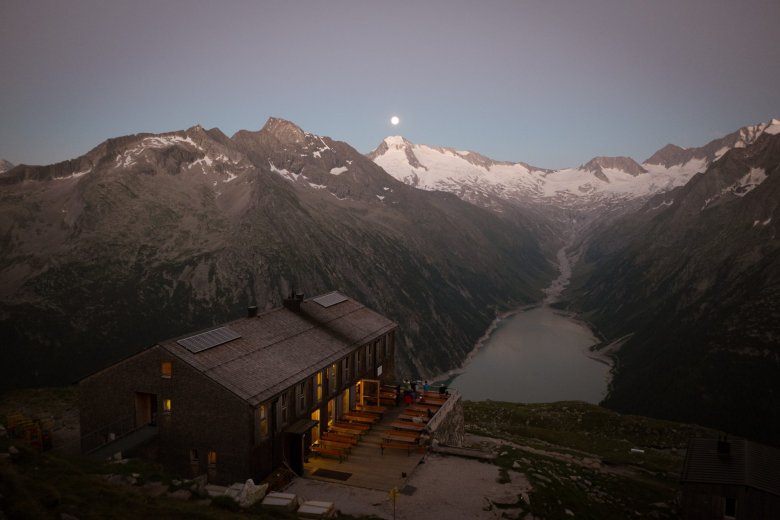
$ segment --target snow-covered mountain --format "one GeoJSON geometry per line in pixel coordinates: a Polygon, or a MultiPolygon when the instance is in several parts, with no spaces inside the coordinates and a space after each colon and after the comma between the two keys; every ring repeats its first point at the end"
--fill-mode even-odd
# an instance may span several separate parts
{"type": "Polygon", "coordinates": [[[8,161],[4,159],[0,159],[0,173],[2,173],[13,168],[14,165],[8,161]]]}
{"type": "Polygon", "coordinates": [[[744,147],[754,142],[763,133],[780,133],[780,121],[774,118],[771,122],[747,127],[699,148],[682,149],[669,144],[640,165],[629,157],[597,157],[578,167],[551,171],[521,163],[496,161],[473,152],[412,143],[401,136],[388,137],[367,156],[398,180],[421,189],[447,191],[473,203],[491,207],[495,198],[522,203],[535,203],[552,204],[560,208],[587,210],[608,207],[638,198],[644,198],[684,185],[698,172],[704,172],[709,165],[730,149],[744,147]]]}

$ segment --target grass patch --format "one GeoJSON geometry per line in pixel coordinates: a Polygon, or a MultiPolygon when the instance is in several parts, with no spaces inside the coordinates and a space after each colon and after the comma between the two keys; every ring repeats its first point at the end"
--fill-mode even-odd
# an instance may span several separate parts
{"type": "Polygon", "coordinates": [[[464,402],[466,432],[509,441],[516,445],[504,445],[495,461],[499,468],[498,482],[508,481],[510,470],[524,473],[533,487],[525,508],[535,516],[548,519],[577,517],[596,520],[623,519],[627,516],[644,515],[653,518],[678,518],[677,505],[678,480],[683,460],[683,454],[689,438],[700,436],[711,437],[719,433],[702,427],[636,416],[624,416],[600,407],[581,402],[568,402],[537,404],[487,402],[464,402]],[[632,448],[642,449],[644,453],[631,452],[632,448]]]}

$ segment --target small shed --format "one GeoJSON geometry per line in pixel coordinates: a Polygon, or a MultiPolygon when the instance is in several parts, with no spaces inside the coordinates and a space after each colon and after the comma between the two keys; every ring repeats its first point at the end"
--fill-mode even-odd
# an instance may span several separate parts
{"type": "Polygon", "coordinates": [[[681,476],[682,497],[681,502],[682,518],[686,520],[711,520],[715,519],[738,520],[780,519],[780,449],[764,445],[744,439],[724,439],[690,439],[681,476]]]}

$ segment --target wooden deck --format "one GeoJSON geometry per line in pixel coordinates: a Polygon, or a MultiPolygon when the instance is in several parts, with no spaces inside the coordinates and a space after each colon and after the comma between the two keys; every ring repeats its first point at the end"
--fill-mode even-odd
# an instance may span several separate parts
{"type": "Polygon", "coordinates": [[[408,454],[407,450],[395,449],[385,449],[383,455],[380,446],[387,431],[393,431],[391,424],[405,411],[403,406],[388,409],[380,421],[362,435],[357,445],[353,446],[347,458],[341,462],[333,458],[317,457],[310,457],[308,462],[304,464],[304,477],[358,487],[387,491],[395,487],[401,489],[425,454],[419,449],[414,449],[408,454]],[[324,477],[314,473],[321,468],[349,475],[345,480],[324,477]]]}

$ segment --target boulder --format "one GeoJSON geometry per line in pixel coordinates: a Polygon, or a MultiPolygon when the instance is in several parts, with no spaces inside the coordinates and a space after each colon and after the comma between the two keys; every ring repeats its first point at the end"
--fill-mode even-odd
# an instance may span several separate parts
{"type": "Polygon", "coordinates": [[[206,498],[209,496],[206,490],[207,480],[207,476],[208,475],[204,474],[199,476],[192,479],[189,489],[195,496],[202,498],[206,498]]]}
{"type": "Polygon", "coordinates": [[[181,500],[187,501],[192,497],[192,493],[187,489],[179,489],[168,493],[169,497],[181,500]]]}
{"type": "Polygon", "coordinates": [[[266,495],[268,488],[268,483],[256,485],[252,479],[248,479],[245,483],[237,498],[240,506],[244,508],[247,508],[262,500],[266,495]]]}

